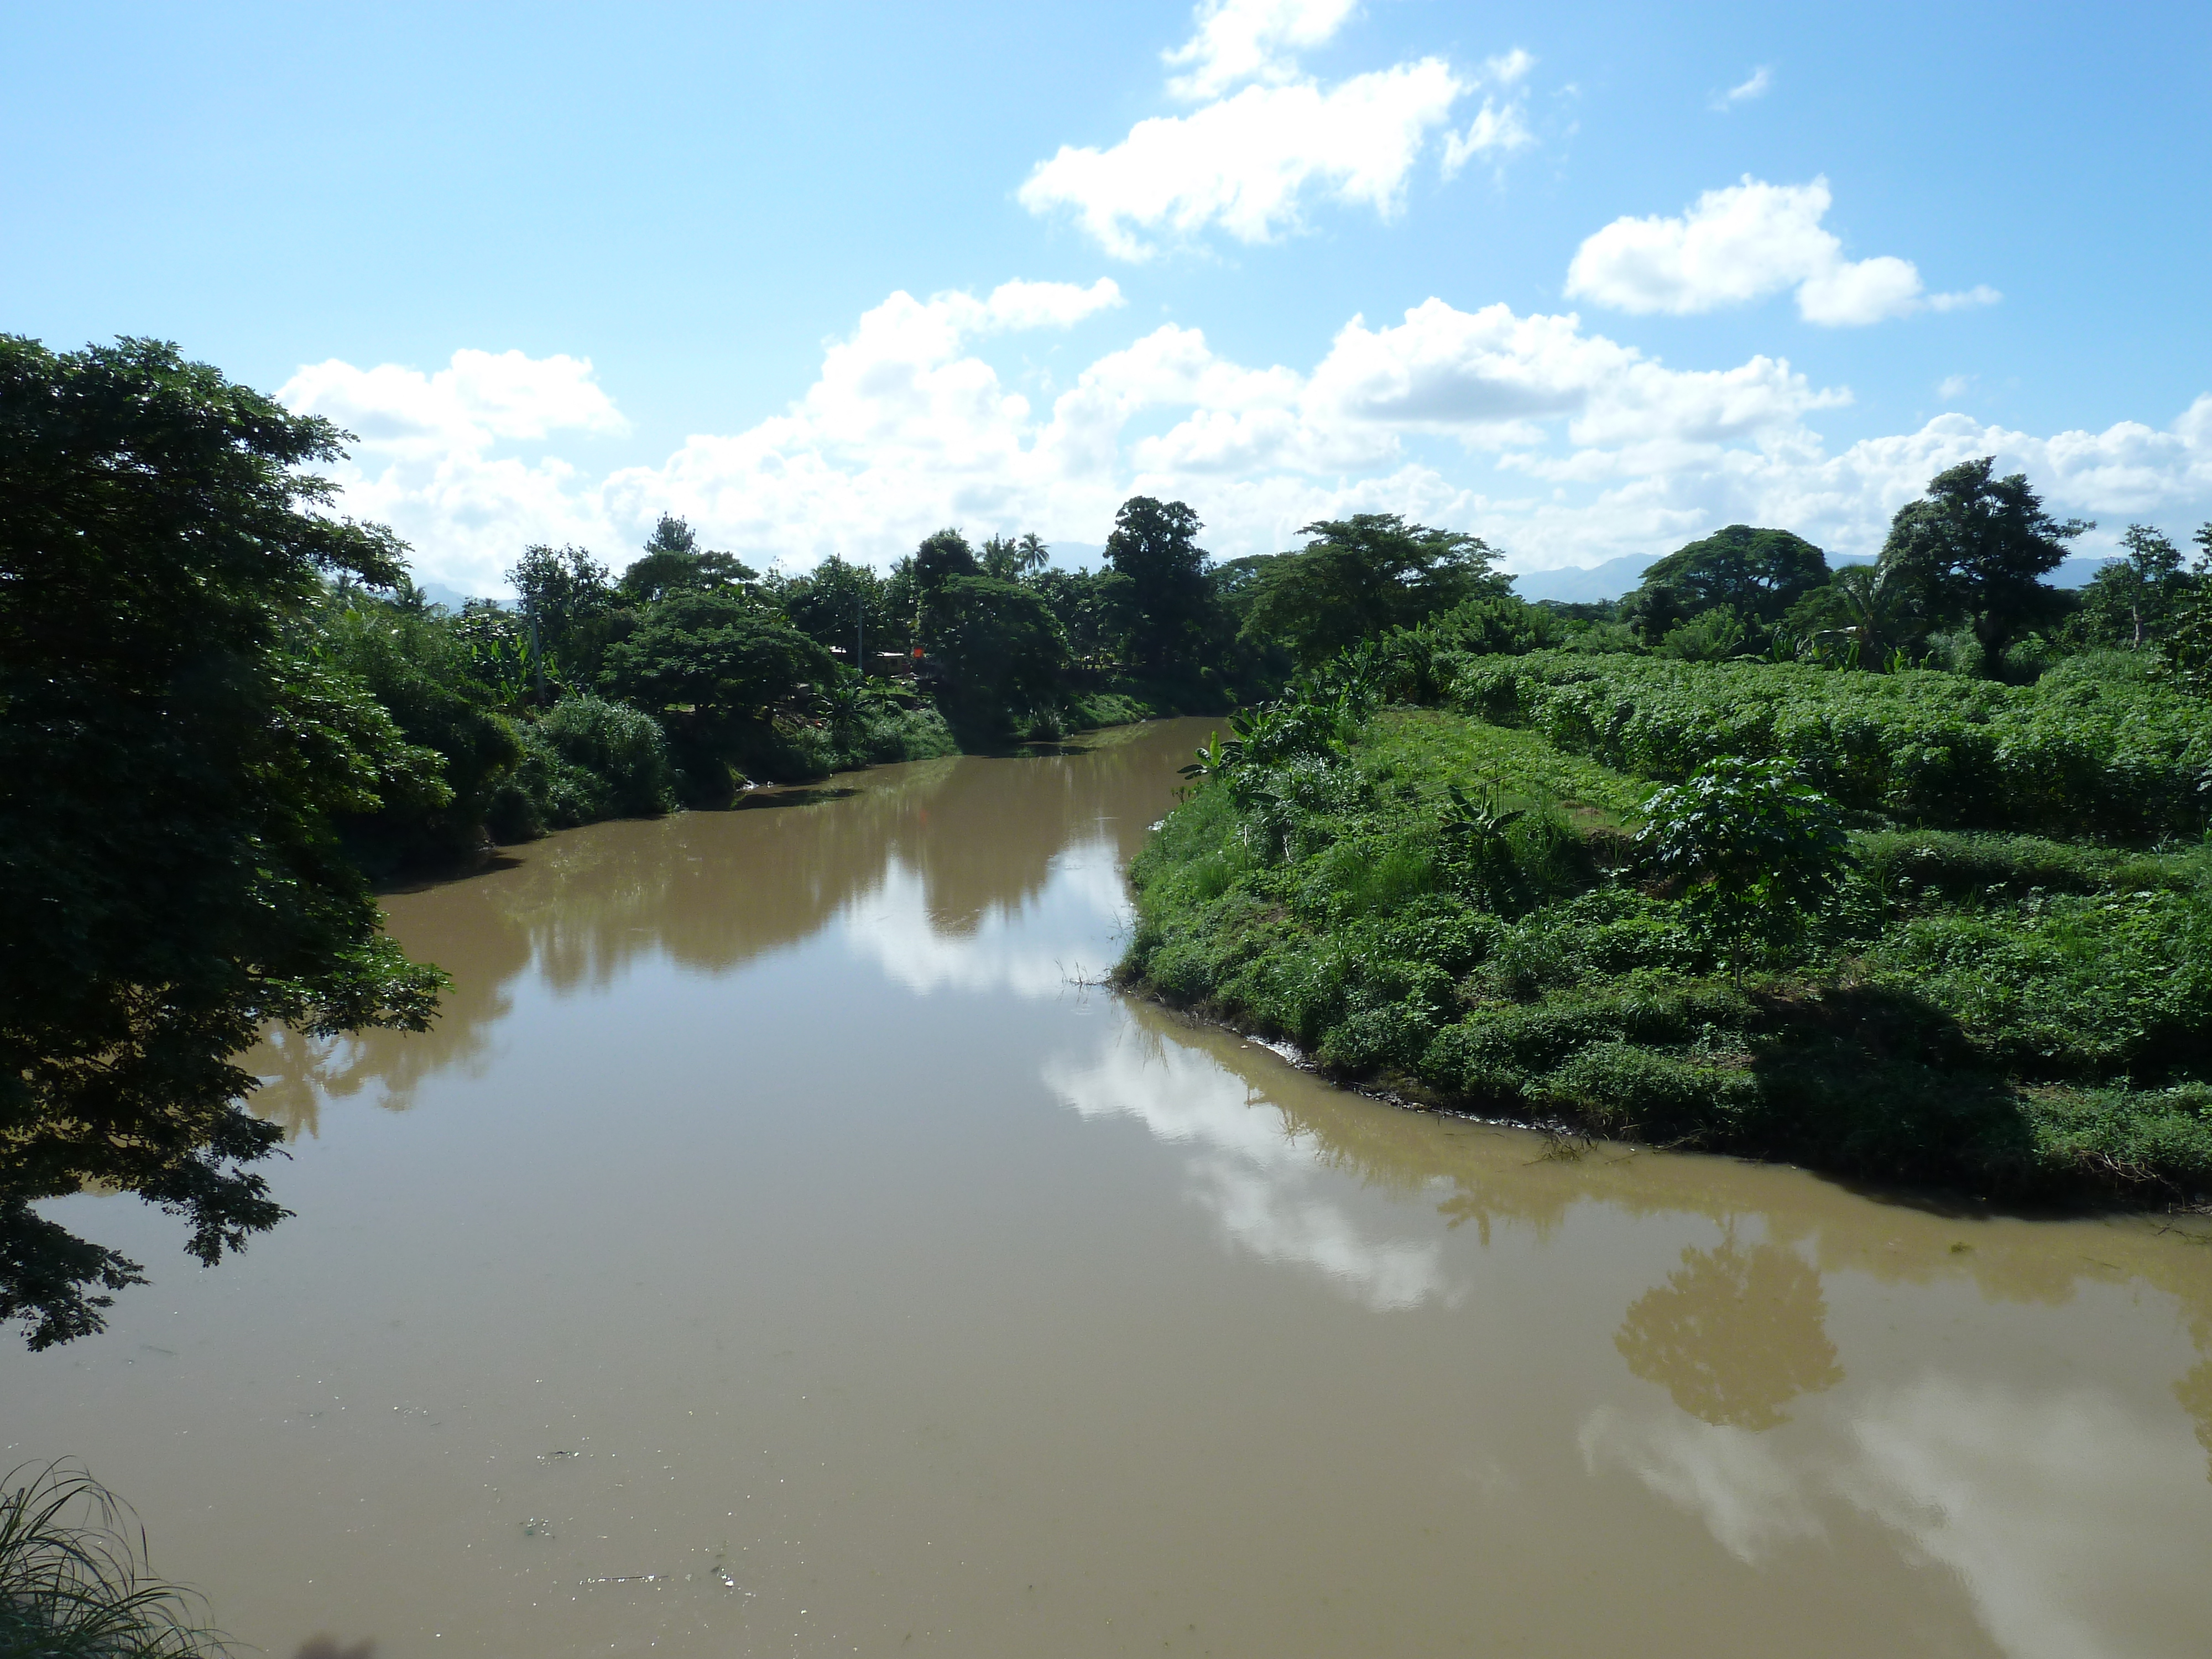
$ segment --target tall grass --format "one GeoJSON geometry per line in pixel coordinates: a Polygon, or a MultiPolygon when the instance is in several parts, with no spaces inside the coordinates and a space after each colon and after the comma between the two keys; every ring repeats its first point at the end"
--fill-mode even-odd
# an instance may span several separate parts
{"type": "Polygon", "coordinates": [[[44,1467],[18,1466],[0,1480],[0,1659],[214,1659],[231,1653],[227,1639],[199,1621],[200,1604],[196,1594],[151,1575],[143,1532],[127,1507],[79,1467],[58,1462],[44,1467]]]}

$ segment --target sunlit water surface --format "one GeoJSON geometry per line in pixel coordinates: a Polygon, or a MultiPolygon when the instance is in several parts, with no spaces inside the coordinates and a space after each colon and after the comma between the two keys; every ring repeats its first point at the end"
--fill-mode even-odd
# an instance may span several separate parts
{"type": "Polygon", "coordinates": [[[458,981],[434,1033],[259,1051],[260,1104],[294,1133],[274,1186],[297,1217],[215,1272],[193,1270],[171,1224],[131,1201],[77,1199],[52,1212],[155,1269],[98,1339],[38,1356],[0,1351],[3,1462],[78,1455],[141,1511],[161,1570],[203,1586],[228,1628],[273,1656],[935,1655],[2201,1656],[2212,1650],[2212,1246],[2155,1222],[2039,1224],[1875,1202],[1798,1172],[1607,1148],[1563,1160],[1534,1135],[1415,1114],[1328,1088],[1260,1047],[1098,989],[1127,923],[1122,873],[1203,725],[1105,733],[1076,753],[886,768],[744,811],[592,827],[534,844],[494,872],[389,899],[392,931],[458,981]]]}

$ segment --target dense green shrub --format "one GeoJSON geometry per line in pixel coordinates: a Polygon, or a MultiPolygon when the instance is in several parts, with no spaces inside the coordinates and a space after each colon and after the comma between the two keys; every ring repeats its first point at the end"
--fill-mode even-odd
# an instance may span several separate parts
{"type": "Polygon", "coordinates": [[[482,845],[487,817],[524,750],[514,726],[498,708],[499,695],[480,679],[468,644],[455,620],[441,612],[415,611],[353,592],[326,602],[318,618],[317,641],[325,658],[366,684],[408,740],[437,754],[451,800],[434,802],[393,797],[374,814],[347,822],[348,842],[356,857],[372,867],[449,860],[474,853],[482,845]]]}
{"type": "Polygon", "coordinates": [[[653,816],[673,810],[677,800],[677,775],[660,723],[635,708],[587,695],[567,697],[523,731],[521,762],[494,805],[493,829],[504,840],[520,840],[539,832],[618,817],[653,816]]]}
{"type": "Polygon", "coordinates": [[[1847,808],[1934,827],[2013,830],[2123,841],[2202,834],[2212,812],[2212,708],[2139,678],[2094,681],[2075,674],[2021,688],[1925,670],[1881,675],[1836,672],[1799,664],[1692,665],[1650,659],[1548,652],[1471,661],[1452,687],[1454,704],[1483,718],[1534,729],[1555,745],[1645,778],[1677,781],[1719,756],[1789,759],[1812,785],[1847,808]]]}
{"type": "MultiPolygon", "coordinates": [[[[1349,663],[1202,751],[1194,789],[1135,860],[1139,908],[1122,975],[1167,1000],[1297,1044],[1332,1076],[1374,1081],[1472,1109],[1657,1141],[1791,1158],[1869,1179],[1955,1183],[1996,1194],[2198,1192],[2212,1176],[2212,848],[2137,852],[2024,835],[1923,828],[1855,831],[1842,884],[1796,928],[1774,930],[1759,969],[1735,985],[1685,892],[1623,824],[1651,799],[1648,785],[1552,746],[1539,732],[1417,709],[1358,714],[1358,665],[1349,663]]],[[[1764,738],[1782,724],[1762,697],[1720,709],[1764,738]]],[[[1985,682],[1970,694],[2001,720],[2015,692],[1985,682]]],[[[1887,687],[1883,676],[1837,674],[1846,685],[1887,687]]],[[[1783,763],[1744,763],[1737,770],[1783,773],[1783,763]]]]}

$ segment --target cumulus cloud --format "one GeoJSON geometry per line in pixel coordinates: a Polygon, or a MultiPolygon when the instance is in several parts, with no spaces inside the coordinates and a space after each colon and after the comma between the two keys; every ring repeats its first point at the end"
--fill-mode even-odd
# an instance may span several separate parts
{"type": "Polygon", "coordinates": [[[1560,314],[1521,313],[1501,303],[1466,311],[1434,297],[1379,323],[1354,316],[1304,365],[1242,363],[1218,352],[1202,330],[1171,323],[1149,328],[1057,378],[1001,371],[994,344],[1013,330],[1059,328],[1109,314],[1121,295],[1107,282],[1005,284],[986,295],[893,293],[826,346],[816,380],[781,411],[730,433],[695,434],[659,462],[590,473],[544,442],[619,430],[623,419],[581,361],[461,354],[440,374],[328,362],[301,370],[283,390],[295,407],[320,409],[364,434],[340,480],[349,512],[389,522],[415,544],[422,575],[486,592],[529,541],[578,541],[617,560],[665,509],[688,516],[711,544],[801,568],[833,551],[884,565],[945,523],[1097,544],[1120,501],[1135,492],[1188,500],[1207,521],[1206,544],[1222,557],[1280,550],[1311,520],[1383,510],[1485,534],[1526,570],[1666,550],[1730,521],[1786,525],[1838,553],[1877,549],[1891,514],[1941,468],[1983,453],[2029,474],[2056,509],[2114,521],[2167,514],[2176,528],[2212,512],[2212,393],[2164,428],[2141,422],[2041,436],[1946,413],[1917,429],[1830,447],[1817,425],[1850,400],[1847,387],[1819,386],[1778,356],[1680,368],[1560,314]]]}
{"type": "Polygon", "coordinates": [[[1927,294],[1913,263],[1891,255],[1848,261],[1838,239],[1820,224],[1832,199],[1825,177],[1802,185],[1771,185],[1746,174],[1739,185],[1705,192],[1682,216],[1620,217],[1585,240],[1571,263],[1566,292],[1608,307],[1638,313],[1691,314],[1753,301],[1794,287],[1801,314],[1808,321],[1828,326],[1863,325],[1926,309],[1942,310],[1994,302],[2001,296],[1985,285],[1959,294],[1927,294]]]}
{"type": "Polygon", "coordinates": [[[391,363],[364,371],[335,359],[301,368],[280,390],[278,397],[298,412],[325,415],[374,449],[397,455],[436,455],[458,448],[483,449],[498,439],[541,439],[559,429],[621,434],[628,424],[595,380],[591,361],[560,355],[533,360],[517,349],[497,354],[464,349],[454,353],[448,366],[431,374],[391,363]]]}
{"type": "Polygon", "coordinates": [[[1163,240],[1187,240],[1215,226],[1246,244],[1267,243],[1301,226],[1305,202],[1317,196],[1372,208],[1386,220],[1400,210],[1408,177],[1435,131],[1444,131],[1443,175],[1448,180],[1477,155],[1500,159],[1534,142],[1519,86],[1534,60],[1519,49],[1491,58],[1470,76],[1434,56],[1356,76],[1328,87],[1301,73],[1295,52],[1331,40],[1357,10],[1355,0],[1206,0],[1195,11],[1192,37],[1164,53],[1170,94],[1201,108],[1138,122],[1122,141],[1105,148],[1066,145],[1036,166],[1017,194],[1023,205],[1039,216],[1065,211],[1112,257],[1137,261],[1153,255],[1163,240]],[[1449,130],[1455,103],[1486,85],[1492,89],[1465,131],[1449,130]]]}
{"type": "Polygon", "coordinates": [[[1169,89],[1175,96],[1195,101],[1211,99],[1246,81],[1287,82],[1297,75],[1293,51],[1323,45],[1334,35],[1357,9],[1357,0],[1207,0],[1194,12],[1194,32],[1189,40],[1161,54],[1164,64],[1187,71],[1169,80],[1169,89]]]}
{"type": "Polygon", "coordinates": [[[1246,243],[1265,243],[1299,224],[1306,195],[1316,190],[1345,204],[1370,206],[1386,218],[1397,210],[1407,178],[1431,133],[1445,124],[1464,84],[1444,61],[1433,58],[1352,77],[1326,90],[1315,84],[1253,85],[1188,115],[1141,120],[1123,141],[1107,149],[1066,146],[1036,167],[1018,193],[1023,205],[1041,215],[1064,209],[1111,255],[1135,261],[1158,251],[1149,236],[1192,237],[1213,224],[1246,243]]]}

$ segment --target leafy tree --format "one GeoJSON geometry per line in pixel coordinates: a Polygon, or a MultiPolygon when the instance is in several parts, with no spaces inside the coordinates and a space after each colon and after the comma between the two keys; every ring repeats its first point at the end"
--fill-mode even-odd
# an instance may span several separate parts
{"type": "Polygon", "coordinates": [[[695,532],[685,520],[663,513],[644,548],[642,556],[625,569],[617,586],[622,599],[633,605],[646,606],[674,592],[706,591],[741,586],[756,580],[757,573],[732,554],[701,550],[695,532]]]}
{"type": "MultiPolygon", "coordinates": [[[[608,568],[580,547],[532,544],[504,574],[518,594],[530,649],[536,653],[532,665],[535,679],[542,681],[549,661],[579,675],[588,674],[600,641],[588,625],[608,613],[616,601],[608,568]]],[[[548,689],[534,684],[532,694],[542,699],[548,689]]]]}
{"type": "Polygon", "coordinates": [[[1847,867],[1846,836],[1835,804],[1802,782],[1791,763],[1723,757],[1706,763],[1684,783],[1657,791],[1648,804],[1640,842],[1658,868],[1686,882],[1690,911],[1709,938],[1726,945],[1733,975],[1740,984],[1747,942],[1778,943],[1794,934],[1833,892],[1847,867]]]}
{"type": "Polygon", "coordinates": [[[969,544],[959,529],[948,527],[933,533],[921,544],[913,557],[911,575],[915,596],[915,635],[917,645],[926,651],[948,622],[942,595],[947,583],[956,579],[981,574],[981,567],[969,544]]]}
{"type": "Polygon", "coordinates": [[[775,706],[793,700],[803,686],[822,684],[833,678],[834,664],[822,647],[756,601],[732,592],[678,591],[651,607],[633,635],[609,647],[604,678],[611,691],[651,712],[676,709],[710,715],[765,720],[775,706]]]}
{"type": "Polygon", "coordinates": [[[358,682],[312,653],[307,615],[329,571],[391,587],[404,549],[389,532],[326,516],[332,486],[309,469],[341,459],[340,434],[154,342],[132,340],[59,356],[27,339],[0,336],[0,1319],[21,1319],[35,1347],[99,1330],[110,1291],[143,1279],[140,1266],[33,1212],[31,1203],[97,1185],[133,1193],[185,1218],[191,1253],[209,1265],[284,1215],[251,1166],[278,1144],[281,1130],[242,1109],[255,1081],[232,1060],[270,1022],[318,1034],[427,1024],[442,976],[408,960],[380,931],[379,911],[331,829],[333,817],[451,798],[428,750],[410,746],[358,682]]]}
{"type": "Polygon", "coordinates": [[[794,625],[820,644],[851,652],[864,635],[867,653],[904,649],[911,640],[911,615],[896,613],[889,584],[872,568],[831,554],[806,575],[770,580],[763,586],[764,592],[786,612],[794,625]]]}
{"type": "Polygon", "coordinates": [[[1310,666],[1361,639],[1374,637],[1395,626],[1412,625],[1473,598],[1507,592],[1510,579],[1493,572],[1494,553],[1479,537],[1408,524],[1398,514],[1367,514],[1343,520],[1311,523],[1301,532],[1316,538],[1300,550],[1275,557],[1259,568],[1247,614],[1246,634],[1283,640],[1302,664],[1310,666]]]}
{"type": "Polygon", "coordinates": [[[1637,623],[1647,641],[1656,644],[1680,623],[1724,605],[1738,619],[1771,626],[1804,595],[1829,580],[1829,568],[1822,550],[1787,531],[1734,525],[1682,547],[1645,569],[1639,588],[1622,604],[1623,617],[1637,623]]]}
{"type": "Polygon", "coordinates": [[[472,853],[483,845],[491,803],[523,754],[515,728],[499,709],[502,691],[478,677],[471,638],[459,621],[442,612],[381,602],[356,590],[334,595],[320,610],[318,647],[330,660],[362,682],[391,715],[406,740],[436,753],[451,799],[427,810],[393,801],[370,817],[345,819],[341,825],[358,861],[378,866],[447,860],[472,853]]]}
{"type": "Polygon", "coordinates": [[[1686,661],[1711,662],[1724,660],[1738,653],[1747,644],[1747,629],[1734,607],[1723,603],[1671,628],[1658,643],[1655,654],[1686,661]]]}
{"type": "Polygon", "coordinates": [[[1871,670],[1884,667],[1914,630],[1915,617],[1903,577],[1878,565],[1849,564],[1836,571],[1827,583],[1809,591],[1787,612],[1781,625],[1784,632],[1804,641],[1816,659],[1871,670]]]}
{"type": "Polygon", "coordinates": [[[1060,627],[1070,657],[1087,667],[1095,667],[1121,649],[1129,579],[1114,571],[1073,571],[1046,569],[1029,579],[1025,586],[1044,601],[1060,627]]]}
{"type": "Polygon", "coordinates": [[[2163,671],[2177,687],[2194,696],[2212,698],[2212,521],[2201,527],[2191,540],[2201,550],[2195,562],[2193,590],[2181,605],[2167,637],[2162,643],[2163,671]]]}
{"type": "Polygon", "coordinates": [[[2191,576],[2182,569],[2183,553],[2166,538],[2151,526],[2131,524],[2121,538],[2124,556],[2100,568],[2084,592],[2078,626],[2093,642],[2137,649],[2164,636],[2179,605],[2193,586],[2191,576]]]}
{"type": "Polygon", "coordinates": [[[2094,526],[2087,520],[2051,519],[2023,473],[1993,478],[1993,457],[1949,467],[1930,481],[1925,498],[1906,504],[1896,513],[1879,561],[1881,580],[1910,595],[1924,631],[1956,622],[1970,625],[1988,660],[1997,663],[2014,637],[2062,614],[2067,601],[2039,578],[2058,567],[2066,556],[2065,543],[2094,526]]]}
{"type": "Polygon", "coordinates": [[[1041,702],[1054,691],[1066,657],[1066,644],[1052,612],[1041,596],[1022,586],[985,576],[957,576],[947,580],[939,590],[938,631],[926,642],[931,656],[940,664],[960,701],[994,707],[1041,702]]]}
{"type": "Polygon", "coordinates": [[[1202,521],[1188,504],[1137,495],[1122,503],[1105,548],[1105,562],[1128,584],[1120,592],[1130,647],[1137,666],[1152,672],[1184,672],[1195,667],[1196,647],[1206,632],[1213,591],[1208,580],[1208,555],[1195,544],[1202,521]]]}

